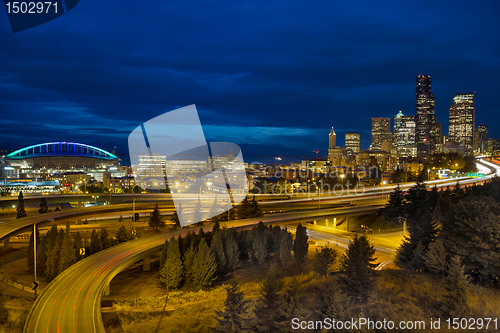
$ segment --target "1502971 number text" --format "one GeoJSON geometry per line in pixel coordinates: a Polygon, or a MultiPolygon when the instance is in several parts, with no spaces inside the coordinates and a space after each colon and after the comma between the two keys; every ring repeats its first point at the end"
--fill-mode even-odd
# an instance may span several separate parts
{"type": "Polygon", "coordinates": [[[46,14],[52,11],[57,14],[58,10],[57,2],[6,2],[5,5],[7,9],[8,14],[15,14],[19,13],[26,14],[26,13],[31,14],[39,14],[44,13],[46,14]]]}
{"type": "Polygon", "coordinates": [[[446,321],[448,329],[452,329],[456,330],[459,329],[468,330],[466,329],[475,330],[488,330],[488,328],[498,330],[498,325],[497,318],[456,318],[448,318],[446,321]]]}

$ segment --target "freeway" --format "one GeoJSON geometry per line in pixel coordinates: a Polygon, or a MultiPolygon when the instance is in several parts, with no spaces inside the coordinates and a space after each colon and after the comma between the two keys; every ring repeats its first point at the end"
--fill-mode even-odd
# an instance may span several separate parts
{"type": "MultiPolygon", "coordinates": [[[[187,228],[179,231],[158,235],[148,238],[131,241],[105,250],[91,256],[75,264],[61,274],[48,286],[32,308],[23,332],[88,332],[105,332],[100,311],[100,300],[103,292],[113,277],[128,266],[158,251],[166,239],[178,234],[187,232],[187,228]]],[[[332,208],[303,212],[283,213],[270,215],[263,218],[228,223],[228,227],[247,227],[261,220],[267,223],[284,223],[293,222],[337,214],[346,214],[350,212],[367,213],[374,210],[378,210],[381,206],[367,206],[363,207],[332,208]]],[[[386,253],[381,268],[389,263],[395,249],[396,240],[392,245],[386,237],[375,240],[375,235],[373,241],[379,253],[386,253]]],[[[314,232],[311,239],[325,238],[333,241],[334,236],[331,232],[327,233],[311,226],[314,232]]],[[[342,242],[345,243],[346,235],[342,235],[342,242]]],[[[288,199],[284,204],[292,204],[288,199]]],[[[381,195],[376,191],[373,195],[381,195]]],[[[395,234],[394,238],[401,237],[395,234]]],[[[500,171],[495,168],[497,174],[500,171]]]]}
{"type": "MultiPolygon", "coordinates": [[[[131,202],[127,204],[122,204],[103,206],[90,207],[78,209],[64,210],[26,217],[9,221],[8,222],[0,223],[0,241],[20,233],[28,231],[34,224],[38,224],[42,225],[56,223],[62,223],[68,221],[73,221],[80,218],[96,216],[107,214],[114,214],[125,211],[129,212],[133,211],[134,206],[131,202]]],[[[155,206],[155,203],[135,203],[135,209],[136,211],[148,209],[152,210],[155,206]]],[[[173,211],[174,207],[172,203],[170,202],[158,206],[163,209],[170,209],[173,211]]]]}
{"type": "MultiPolygon", "coordinates": [[[[100,311],[100,305],[101,295],[113,277],[128,266],[160,250],[165,240],[177,235],[187,233],[188,229],[183,229],[178,231],[162,234],[147,238],[127,242],[92,255],[70,267],[52,281],[37,300],[31,310],[23,332],[66,332],[105,332],[100,311]]],[[[378,210],[380,206],[352,207],[337,209],[327,209],[320,211],[275,214],[264,217],[231,222],[226,224],[227,227],[233,227],[242,228],[254,225],[260,221],[267,223],[297,222],[319,217],[335,214],[344,214],[356,211],[360,213],[378,210]]],[[[191,228],[192,231],[199,228],[191,228]]]]}

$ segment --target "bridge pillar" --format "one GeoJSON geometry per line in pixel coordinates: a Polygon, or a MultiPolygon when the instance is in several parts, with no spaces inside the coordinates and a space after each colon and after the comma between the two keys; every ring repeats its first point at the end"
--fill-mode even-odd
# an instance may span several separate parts
{"type": "Polygon", "coordinates": [[[6,251],[10,250],[10,238],[7,238],[4,242],[4,251],[6,251]]]}
{"type": "Polygon", "coordinates": [[[317,225],[317,221],[315,219],[314,221],[314,225],[317,225]]]}
{"type": "Polygon", "coordinates": [[[70,230],[70,222],[66,222],[66,232],[69,232],[70,230]]]}
{"type": "Polygon", "coordinates": [[[349,230],[349,216],[346,216],[346,222],[345,220],[346,226],[346,230],[349,230]]]}
{"type": "Polygon", "coordinates": [[[143,271],[150,271],[150,258],[149,256],[145,258],[143,260],[143,271]]]}
{"type": "Polygon", "coordinates": [[[333,228],[337,228],[337,218],[333,218],[333,224],[334,222],[333,227],[333,228]]]}
{"type": "Polygon", "coordinates": [[[103,295],[106,296],[110,294],[110,283],[107,283],[104,289],[103,290],[103,295]]]}
{"type": "Polygon", "coordinates": [[[78,202],[78,208],[82,208],[83,207],[83,203],[82,202],[78,202]]]}

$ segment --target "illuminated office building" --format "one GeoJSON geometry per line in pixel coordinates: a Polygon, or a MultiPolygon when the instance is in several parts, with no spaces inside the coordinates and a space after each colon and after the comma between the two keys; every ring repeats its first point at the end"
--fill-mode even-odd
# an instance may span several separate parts
{"type": "Polygon", "coordinates": [[[372,139],[371,150],[380,150],[381,148],[382,142],[386,141],[389,142],[391,141],[390,122],[390,118],[372,118],[372,139]]]}
{"type": "Polygon", "coordinates": [[[416,142],[430,141],[435,144],[440,142],[439,126],[437,123],[435,112],[435,97],[431,90],[431,78],[432,77],[420,74],[416,80],[416,102],[415,106],[416,130],[416,142]]]}
{"type": "Polygon", "coordinates": [[[353,153],[359,153],[360,149],[360,134],[355,132],[347,132],[345,135],[345,147],[353,153]]]}
{"type": "Polygon", "coordinates": [[[487,151],[488,149],[488,130],[486,126],[482,123],[476,128],[475,137],[475,143],[474,150],[478,153],[483,153],[487,151]]]}
{"type": "Polygon", "coordinates": [[[415,145],[415,136],[416,124],[414,116],[405,116],[401,111],[395,116],[394,127],[394,137],[395,139],[393,143],[397,148],[398,153],[400,153],[400,147],[415,145]]]}
{"type": "Polygon", "coordinates": [[[453,95],[453,102],[449,109],[449,131],[448,140],[466,148],[473,149],[474,147],[475,114],[474,101],[474,93],[459,93],[453,95]]]}

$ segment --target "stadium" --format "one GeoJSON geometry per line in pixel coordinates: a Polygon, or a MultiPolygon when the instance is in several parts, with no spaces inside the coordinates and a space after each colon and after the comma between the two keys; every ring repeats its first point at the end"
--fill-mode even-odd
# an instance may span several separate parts
{"type": "Polygon", "coordinates": [[[51,142],[47,143],[43,143],[23,148],[1,157],[3,176],[18,177],[24,174],[34,172],[41,170],[46,171],[74,171],[78,170],[82,171],[107,169],[114,166],[119,166],[119,159],[114,154],[99,148],[85,144],[70,142],[51,142]]]}

